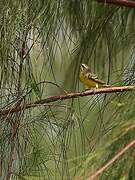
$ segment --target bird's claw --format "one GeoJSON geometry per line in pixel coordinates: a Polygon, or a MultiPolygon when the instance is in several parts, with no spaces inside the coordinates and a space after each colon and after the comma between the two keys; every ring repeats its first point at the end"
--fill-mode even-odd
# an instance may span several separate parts
{"type": "Polygon", "coordinates": [[[93,89],[93,93],[95,96],[96,92],[96,88],[93,89]]]}
{"type": "Polygon", "coordinates": [[[90,90],[94,90],[93,91],[94,96],[96,93],[96,88],[92,89],[90,89],[86,88],[85,91],[85,92],[90,90]]]}

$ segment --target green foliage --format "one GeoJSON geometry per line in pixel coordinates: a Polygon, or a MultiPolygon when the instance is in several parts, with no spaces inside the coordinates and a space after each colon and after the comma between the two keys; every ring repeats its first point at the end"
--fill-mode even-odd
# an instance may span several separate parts
{"type": "MultiPolygon", "coordinates": [[[[27,103],[34,102],[55,95],[59,95],[74,91],[81,91],[85,88],[80,84],[78,76],[81,62],[90,64],[91,70],[111,85],[135,85],[135,60],[134,49],[135,41],[134,37],[135,33],[135,10],[128,8],[124,8],[116,6],[100,4],[95,1],[83,0],[65,0],[61,1],[49,0],[32,0],[28,1],[10,0],[0,2],[0,107],[1,111],[9,108],[17,108],[21,105],[25,107],[21,111],[0,116],[1,120],[0,135],[0,146],[1,162],[0,173],[3,179],[28,179],[32,180],[37,179],[72,179],[75,177],[87,177],[105,164],[120,150],[132,140],[134,139],[134,119],[135,109],[134,92],[119,93],[102,95],[98,95],[62,101],[54,102],[25,109],[27,103]]],[[[99,177],[102,179],[133,179],[135,173],[134,150],[132,147],[116,162],[99,177]]]]}

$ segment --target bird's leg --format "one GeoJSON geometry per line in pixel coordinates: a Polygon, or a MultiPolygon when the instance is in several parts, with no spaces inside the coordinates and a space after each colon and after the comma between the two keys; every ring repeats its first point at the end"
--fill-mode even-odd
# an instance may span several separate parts
{"type": "Polygon", "coordinates": [[[85,91],[92,90],[93,90],[93,92],[94,96],[97,88],[98,90],[98,83],[94,89],[94,87],[92,88],[87,87],[89,86],[85,86],[85,91]]]}
{"type": "Polygon", "coordinates": [[[95,96],[96,93],[96,89],[98,88],[93,88],[93,93],[95,96]]]}
{"type": "Polygon", "coordinates": [[[96,89],[98,89],[98,85],[97,83],[95,88],[93,88],[93,92],[95,96],[96,93],[96,89]]]}
{"type": "Polygon", "coordinates": [[[85,91],[93,90],[93,91],[94,96],[97,88],[88,88],[86,85],[85,91]]]}

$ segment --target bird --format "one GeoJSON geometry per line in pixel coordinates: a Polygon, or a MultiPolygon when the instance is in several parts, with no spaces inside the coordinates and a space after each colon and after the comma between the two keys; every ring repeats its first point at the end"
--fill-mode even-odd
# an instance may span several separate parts
{"type": "Polygon", "coordinates": [[[106,85],[108,84],[98,78],[98,76],[92,73],[91,72],[91,71],[88,65],[84,64],[81,64],[80,69],[80,81],[84,84],[86,88],[85,90],[94,89],[96,89],[104,87],[109,87],[109,85],[106,85]]]}

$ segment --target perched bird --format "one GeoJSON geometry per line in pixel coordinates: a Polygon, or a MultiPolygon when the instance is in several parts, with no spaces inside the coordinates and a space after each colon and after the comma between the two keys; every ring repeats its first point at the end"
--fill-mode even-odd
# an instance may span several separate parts
{"type": "Polygon", "coordinates": [[[103,81],[99,79],[98,78],[95,74],[92,74],[90,68],[89,69],[88,65],[84,64],[81,64],[80,71],[80,81],[85,85],[86,89],[87,91],[87,89],[91,89],[105,87],[109,87],[109,85],[108,85],[103,81]]]}

